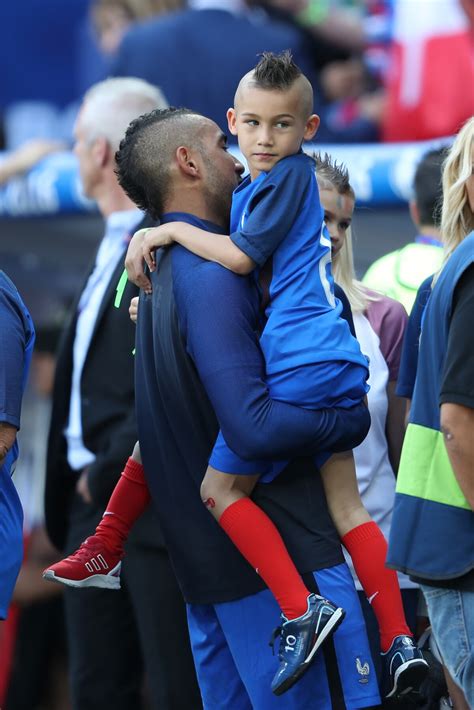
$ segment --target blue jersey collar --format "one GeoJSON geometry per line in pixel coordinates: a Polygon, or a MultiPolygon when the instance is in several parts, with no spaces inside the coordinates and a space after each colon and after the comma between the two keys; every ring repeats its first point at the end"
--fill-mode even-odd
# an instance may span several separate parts
{"type": "MultiPolygon", "coordinates": [[[[245,189],[251,181],[251,177],[250,174],[246,174],[242,179],[238,186],[234,190],[234,194],[238,193],[245,189]]],[[[262,179],[262,180],[272,171],[261,171],[258,177],[254,182],[254,183],[262,179]]],[[[301,148],[294,154],[285,157],[290,158],[294,155],[306,155],[301,146],[301,148]]],[[[308,155],[307,157],[311,159],[314,163],[315,162],[313,157],[308,155]]],[[[281,159],[285,161],[285,158],[281,159]]]]}
{"type": "Polygon", "coordinates": [[[160,221],[163,224],[179,221],[185,222],[209,232],[220,234],[227,234],[228,229],[206,220],[204,220],[192,214],[184,212],[169,212],[162,215],[160,221]]]}

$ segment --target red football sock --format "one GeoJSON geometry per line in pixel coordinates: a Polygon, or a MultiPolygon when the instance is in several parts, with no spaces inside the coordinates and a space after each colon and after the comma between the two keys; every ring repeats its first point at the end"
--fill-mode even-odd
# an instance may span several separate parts
{"type": "Polygon", "coordinates": [[[367,522],[352,529],[342,538],[342,542],[351,557],[358,577],[377,618],[380,634],[380,639],[382,652],[387,652],[395,636],[402,635],[412,636],[405,619],[400,589],[396,572],[385,567],[385,563],[387,552],[387,543],[378,526],[373,522],[367,522]]]}
{"type": "Polygon", "coordinates": [[[242,498],[227,507],[218,522],[244,557],[260,575],[270,589],[287,619],[293,619],[307,612],[307,599],[310,593],[305,586],[296,568],[276,527],[267,515],[249,498],[242,498]]]}
{"type": "Polygon", "coordinates": [[[143,466],[130,457],[112,494],[107,507],[95,533],[109,550],[121,554],[132,526],[139,516],[144,512],[150,501],[150,496],[144,474],[143,466]]]}

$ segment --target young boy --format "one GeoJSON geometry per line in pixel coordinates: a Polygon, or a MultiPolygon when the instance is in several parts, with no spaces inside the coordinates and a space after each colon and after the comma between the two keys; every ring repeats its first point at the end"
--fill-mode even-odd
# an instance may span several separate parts
{"type": "MultiPolygon", "coordinates": [[[[360,425],[351,416],[366,394],[367,362],[341,316],[341,304],[334,297],[330,268],[331,243],[324,229],[313,159],[301,152],[302,141],[314,138],[320,119],[312,113],[313,97],[311,85],[294,64],[289,53],[278,56],[265,53],[256,68],[243,77],[236,92],[235,107],[228,111],[229,130],[239,138],[239,145],[248,162],[250,175],[234,193],[231,217],[231,237],[209,234],[184,223],[170,222],[151,232],[143,238],[146,260],[153,269],[152,249],[176,241],[200,256],[222,264],[237,273],[246,274],[267,264],[260,277],[269,277],[268,265],[273,266],[268,286],[267,320],[260,341],[266,360],[267,380],[271,397],[321,412],[321,431],[316,433],[323,449],[325,439],[339,428],[337,446],[339,454],[321,453],[317,461],[322,474],[331,514],[347,549],[364,547],[364,570],[357,568],[359,578],[367,580],[368,595],[377,600],[373,608],[383,606],[381,625],[385,648],[390,666],[394,668],[393,693],[406,688],[401,671],[413,671],[414,653],[403,613],[396,575],[384,568],[386,542],[366,512],[359,499],[351,448],[359,444],[364,435],[352,435],[351,424],[360,433],[360,425]],[[393,655],[407,650],[402,664],[392,664],[393,655]]],[[[271,481],[287,464],[243,461],[227,447],[221,432],[214,447],[200,492],[204,503],[250,564],[257,570],[279,602],[283,617],[279,668],[271,685],[274,693],[279,695],[291,687],[306,670],[318,649],[343,620],[343,609],[308,591],[295,567],[274,524],[249,498],[257,481],[271,481]]],[[[125,506],[110,504],[95,536],[88,539],[74,556],[46,571],[47,577],[77,586],[91,585],[93,577],[111,580],[118,572],[122,551],[115,534],[115,558],[100,552],[113,568],[106,576],[98,568],[89,570],[92,574],[72,571],[73,563],[86,561],[96,549],[97,539],[110,550],[111,528],[122,527],[122,540],[132,500],[127,493],[125,506]]],[[[137,454],[129,462],[120,481],[144,501],[148,500],[137,454]]]]}

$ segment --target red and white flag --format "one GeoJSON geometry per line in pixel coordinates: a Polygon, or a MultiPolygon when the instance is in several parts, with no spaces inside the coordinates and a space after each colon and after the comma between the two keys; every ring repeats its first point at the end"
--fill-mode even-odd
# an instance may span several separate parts
{"type": "Polygon", "coordinates": [[[428,139],[455,134],[465,120],[474,115],[474,0],[394,0],[392,59],[387,79],[388,99],[383,128],[383,141],[407,141],[428,139]]]}

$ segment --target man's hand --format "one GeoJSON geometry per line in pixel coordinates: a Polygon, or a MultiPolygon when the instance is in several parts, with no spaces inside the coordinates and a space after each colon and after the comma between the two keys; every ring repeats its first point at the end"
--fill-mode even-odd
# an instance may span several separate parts
{"type": "Polygon", "coordinates": [[[0,166],[0,185],[8,182],[11,178],[22,175],[27,172],[41,160],[50,153],[67,150],[67,145],[59,141],[44,139],[32,139],[22,145],[16,150],[6,155],[0,166]]]}
{"type": "Polygon", "coordinates": [[[92,504],[92,499],[88,484],[88,469],[86,468],[81,474],[76,484],[76,491],[82,499],[86,504],[92,504]]]}
{"type": "Polygon", "coordinates": [[[139,298],[140,297],[136,296],[131,299],[129,309],[130,320],[131,319],[133,323],[137,323],[138,311],[138,306],[139,298]]]}
{"type": "Polygon", "coordinates": [[[142,249],[142,245],[144,237],[148,229],[141,229],[135,233],[129,244],[125,260],[125,266],[129,280],[140,288],[144,290],[146,294],[151,294],[152,288],[150,281],[144,272],[144,263],[142,249]]]}
{"type": "Polygon", "coordinates": [[[8,453],[8,452],[13,445],[16,437],[17,431],[16,427],[7,423],[2,422],[0,425],[0,467],[2,466],[8,453]]]}

